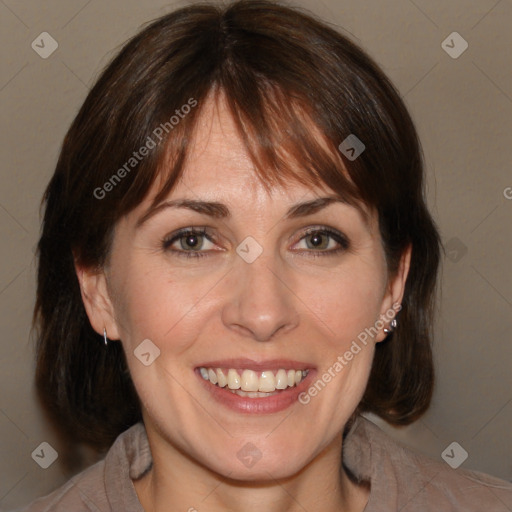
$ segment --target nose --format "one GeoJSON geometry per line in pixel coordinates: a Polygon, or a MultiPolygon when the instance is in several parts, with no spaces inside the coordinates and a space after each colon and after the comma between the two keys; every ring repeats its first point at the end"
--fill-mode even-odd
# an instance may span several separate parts
{"type": "Polygon", "coordinates": [[[252,338],[257,341],[270,341],[278,332],[284,334],[296,328],[299,323],[299,317],[295,304],[297,300],[286,281],[286,274],[268,259],[262,256],[252,263],[239,260],[230,275],[229,283],[230,291],[227,295],[227,299],[222,311],[222,320],[225,326],[238,334],[252,338]]]}

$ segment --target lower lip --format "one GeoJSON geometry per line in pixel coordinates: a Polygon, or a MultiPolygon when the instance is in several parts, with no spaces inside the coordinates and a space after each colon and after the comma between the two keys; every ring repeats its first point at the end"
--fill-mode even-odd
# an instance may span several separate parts
{"type": "Polygon", "coordinates": [[[226,388],[221,388],[204,379],[200,374],[198,369],[196,373],[202,384],[216,401],[239,413],[254,414],[264,414],[275,413],[286,409],[298,401],[298,396],[307,389],[314,376],[315,370],[309,370],[308,375],[297,385],[286,389],[268,397],[254,398],[244,397],[240,396],[226,388]]]}

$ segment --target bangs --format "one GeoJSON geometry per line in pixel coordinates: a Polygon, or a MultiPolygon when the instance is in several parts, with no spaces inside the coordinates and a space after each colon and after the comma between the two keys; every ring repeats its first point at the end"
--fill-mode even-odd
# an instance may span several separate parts
{"type": "MultiPolygon", "coordinates": [[[[335,32],[312,24],[305,27],[301,17],[290,16],[289,11],[279,8],[271,13],[266,7],[248,4],[246,15],[241,15],[237,8],[228,8],[222,16],[212,7],[199,8],[193,38],[180,36],[190,29],[185,20],[176,19],[175,23],[180,26],[166,41],[160,40],[161,21],[148,27],[148,52],[155,56],[155,60],[137,62],[140,53],[129,50],[130,66],[137,66],[138,80],[136,89],[129,89],[120,112],[118,133],[127,133],[121,145],[139,147],[158,125],[167,123],[174,113],[192,97],[198,105],[164,136],[161,143],[131,174],[130,182],[117,189],[120,209],[114,214],[126,214],[145,198],[155,183],[157,191],[153,205],[167,197],[182,174],[198,120],[207,101],[225,101],[259,179],[268,190],[277,185],[284,187],[294,181],[310,187],[325,187],[367,216],[368,211],[392,209],[398,203],[399,191],[391,185],[391,174],[406,174],[412,163],[402,150],[410,141],[397,141],[394,129],[399,119],[396,92],[387,80],[362,53],[335,32]],[[366,148],[362,155],[350,160],[337,148],[351,134],[361,140],[366,148]],[[250,12],[254,7],[255,15],[264,13],[264,21],[253,22],[250,12]],[[325,38],[330,40],[324,47],[311,43],[325,38]],[[127,128],[126,119],[133,120],[127,128]]],[[[411,125],[411,150],[417,149],[411,125]]],[[[128,76],[130,70],[120,67],[123,76],[128,76]]],[[[140,43],[135,38],[133,48],[140,43]]]]}
{"type": "Polygon", "coordinates": [[[159,181],[158,190],[152,202],[154,206],[164,200],[170,193],[182,175],[186,166],[187,156],[199,120],[204,113],[204,107],[210,101],[217,105],[224,101],[231,114],[239,135],[254,166],[257,177],[269,193],[276,186],[285,188],[292,183],[299,183],[312,189],[321,188],[331,189],[337,197],[360,211],[366,221],[368,220],[368,206],[361,192],[351,179],[350,170],[337,148],[337,144],[324,133],[315,121],[311,107],[303,99],[276,85],[265,82],[260,86],[256,80],[247,80],[251,87],[250,92],[229,80],[227,84],[215,84],[199,101],[194,116],[186,120],[178,131],[166,141],[165,149],[152,182],[159,181]]]}

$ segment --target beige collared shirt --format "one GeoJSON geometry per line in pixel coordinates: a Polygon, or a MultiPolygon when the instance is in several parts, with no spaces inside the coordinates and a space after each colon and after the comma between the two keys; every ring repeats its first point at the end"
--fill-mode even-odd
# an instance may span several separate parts
{"type": "MultiPolygon", "coordinates": [[[[396,442],[367,419],[358,417],[344,440],[343,463],[358,480],[370,482],[371,487],[369,500],[364,512],[428,512],[512,512],[512,484],[480,473],[452,469],[447,463],[434,461],[415,453],[396,442]]],[[[104,459],[73,478],[63,486],[48,496],[34,502],[21,512],[144,512],[136,493],[132,480],[136,480],[151,467],[152,459],[144,426],[139,423],[119,436],[104,459]]]]}

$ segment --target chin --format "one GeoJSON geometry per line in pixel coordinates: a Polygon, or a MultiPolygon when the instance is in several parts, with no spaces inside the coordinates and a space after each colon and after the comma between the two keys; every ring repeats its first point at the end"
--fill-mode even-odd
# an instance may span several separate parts
{"type": "Polygon", "coordinates": [[[265,463],[260,460],[251,468],[244,468],[239,465],[235,466],[229,466],[218,472],[225,478],[229,480],[241,482],[268,483],[289,478],[302,470],[304,466],[292,464],[288,461],[283,461],[272,463],[265,463]]]}
{"type": "Polygon", "coordinates": [[[295,448],[288,448],[281,445],[281,449],[273,448],[273,444],[268,445],[260,451],[252,441],[243,442],[241,448],[235,451],[227,450],[224,457],[214,456],[215,460],[209,460],[203,462],[210,470],[230,480],[249,482],[269,482],[290,477],[299,472],[307,465],[308,459],[302,455],[298,456],[295,448]],[[291,459],[290,454],[295,454],[291,459]]]}

